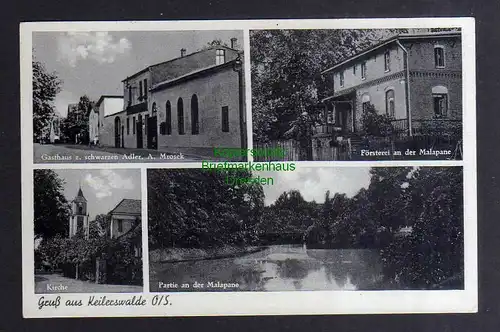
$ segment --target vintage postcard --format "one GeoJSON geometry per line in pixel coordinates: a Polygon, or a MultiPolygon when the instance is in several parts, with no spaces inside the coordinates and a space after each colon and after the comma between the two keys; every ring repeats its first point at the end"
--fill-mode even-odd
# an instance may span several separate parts
{"type": "Polygon", "coordinates": [[[477,313],[476,109],[475,104],[475,24],[472,18],[377,19],[96,22],[30,22],[20,24],[23,248],[23,310],[25,318],[86,317],[436,313],[477,313]]]}

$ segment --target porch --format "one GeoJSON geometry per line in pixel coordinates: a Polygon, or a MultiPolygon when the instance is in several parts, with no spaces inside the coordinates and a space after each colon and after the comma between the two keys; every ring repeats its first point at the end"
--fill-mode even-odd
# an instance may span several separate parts
{"type": "Polygon", "coordinates": [[[355,90],[349,93],[329,98],[322,100],[321,109],[319,113],[319,121],[321,124],[314,127],[313,130],[313,134],[321,136],[328,135],[328,136],[337,134],[341,136],[355,132],[357,128],[356,129],[355,105],[356,95],[355,90]]]}

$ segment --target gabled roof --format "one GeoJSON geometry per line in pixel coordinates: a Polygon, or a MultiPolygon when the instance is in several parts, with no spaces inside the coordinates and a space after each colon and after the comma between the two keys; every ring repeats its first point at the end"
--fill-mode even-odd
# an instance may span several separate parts
{"type": "Polygon", "coordinates": [[[213,49],[221,49],[221,48],[234,51],[238,53],[242,53],[242,51],[237,50],[224,45],[215,45],[204,49],[188,54],[184,56],[181,56],[165,61],[151,65],[150,65],[143,69],[125,78],[125,79],[121,81],[124,82],[137,76],[151,69],[151,68],[163,65],[174,62],[180,59],[185,59],[202,52],[206,52],[213,49]]]}
{"type": "Polygon", "coordinates": [[[447,38],[456,38],[461,36],[461,32],[449,31],[444,32],[423,33],[415,34],[399,34],[384,40],[372,46],[349,57],[343,60],[331,67],[321,72],[321,74],[324,74],[338,68],[351,62],[356,59],[360,58],[397,41],[404,41],[420,39],[447,38]]]}
{"type": "Polygon", "coordinates": [[[129,215],[141,215],[141,200],[133,199],[122,199],[117,205],[114,209],[109,212],[110,214],[129,215]]]}
{"type": "MultiPolygon", "coordinates": [[[[233,59],[222,64],[205,67],[192,71],[178,77],[160,82],[151,87],[150,90],[151,91],[161,90],[162,89],[177,83],[205,74],[224,68],[231,66],[236,62],[236,59],[233,59]]],[[[241,58],[240,61],[244,61],[241,58]]]]}

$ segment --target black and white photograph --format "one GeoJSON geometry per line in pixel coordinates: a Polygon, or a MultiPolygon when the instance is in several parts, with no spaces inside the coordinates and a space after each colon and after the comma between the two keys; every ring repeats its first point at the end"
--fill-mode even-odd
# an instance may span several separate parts
{"type": "Polygon", "coordinates": [[[151,292],[284,291],[306,291],[327,290],[346,291],[369,290],[464,290],[464,224],[463,167],[300,167],[293,171],[273,172],[254,172],[240,171],[238,176],[250,176],[273,180],[271,184],[264,185],[260,182],[237,184],[227,180],[232,176],[229,172],[210,172],[198,169],[148,169],[148,211],[150,287],[151,292]]]}
{"type": "Polygon", "coordinates": [[[72,169],[35,169],[34,174],[34,233],[35,293],[119,293],[143,292],[141,210],[141,177],[140,170],[115,169],[88,170],[72,169]]]}
{"type": "MultiPolygon", "coordinates": [[[[462,76],[462,33],[460,27],[438,28],[356,29],[250,30],[253,144],[254,148],[281,148],[286,152],[281,159],[290,161],[369,160],[463,160],[462,121],[463,117],[462,76]]],[[[277,158],[263,156],[259,160],[272,160],[277,158]]]]}
{"type": "Polygon", "coordinates": [[[478,311],[476,162],[475,23],[473,18],[383,18],[378,19],[230,20],[55,22],[27,22],[20,25],[21,142],[23,263],[23,314],[25,318],[74,317],[173,317],[231,315],[291,315],[469,313],[478,311]]]}
{"type": "Polygon", "coordinates": [[[243,31],[187,31],[138,31],[34,32],[32,62],[33,90],[33,155],[35,163],[49,163],[186,162],[214,158],[214,148],[226,148],[247,149],[245,106],[243,31]]]}

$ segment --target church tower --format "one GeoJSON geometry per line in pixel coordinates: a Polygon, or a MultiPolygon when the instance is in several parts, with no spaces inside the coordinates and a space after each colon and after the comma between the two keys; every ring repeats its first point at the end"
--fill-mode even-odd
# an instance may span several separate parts
{"type": "Polygon", "coordinates": [[[82,190],[80,185],[77,195],[71,203],[71,214],[69,222],[69,236],[70,238],[77,234],[78,232],[82,232],[87,239],[89,235],[89,216],[87,213],[87,201],[83,194],[82,190]]]}

